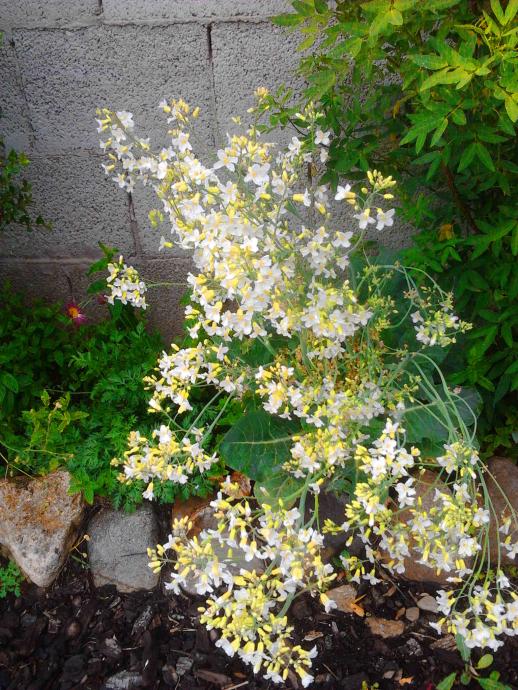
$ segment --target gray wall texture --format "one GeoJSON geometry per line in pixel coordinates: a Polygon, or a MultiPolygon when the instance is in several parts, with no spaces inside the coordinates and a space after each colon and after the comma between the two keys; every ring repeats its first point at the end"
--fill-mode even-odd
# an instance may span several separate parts
{"type": "MultiPolygon", "coordinates": [[[[10,230],[0,235],[0,283],[6,278],[29,294],[51,299],[83,299],[86,284],[85,269],[99,254],[98,241],[118,247],[147,280],[172,280],[178,288],[150,294],[150,318],[168,336],[178,332],[183,318],[179,302],[191,264],[186,254],[158,252],[159,235],[151,229],[147,214],[154,204],[147,190],[137,190],[131,198],[103,176],[94,111],[100,106],[132,111],[143,135],[149,134],[156,144],[163,144],[167,124],[157,106],[162,97],[180,96],[202,108],[199,130],[201,151],[209,152],[222,143],[232,115],[244,114],[253,101],[252,94],[259,85],[274,88],[284,81],[299,89],[300,84],[294,74],[300,55],[295,49],[299,38],[271,25],[269,16],[291,9],[288,0],[0,0],[0,30],[5,35],[0,51],[0,130],[8,146],[26,151],[31,160],[27,176],[33,187],[34,210],[54,225],[51,231],[10,230]]],[[[400,243],[400,232],[393,238],[400,243]]]]}

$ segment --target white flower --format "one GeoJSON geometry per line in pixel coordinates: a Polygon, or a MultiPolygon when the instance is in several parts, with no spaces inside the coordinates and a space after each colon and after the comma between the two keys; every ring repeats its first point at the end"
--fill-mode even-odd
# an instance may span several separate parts
{"type": "Polygon", "coordinates": [[[344,186],[339,185],[338,184],[337,189],[335,196],[335,200],[341,200],[350,198],[351,187],[348,183],[344,186]]]}
{"type": "Polygon", "coordinates": [[[330,138],[330,134],[331,134],[330,130],[324,132],[320,129],[317,129],[314,142],[316,145],[329,146],[330,142],[331,142],[330,138]]]}
{"type": "Polygon", "coordinates": [[[379,232],[385,227],[389,227],[393,226],[393,217],[395,213],[395,209],[391,209],[385,213],[382,209],[377,209],[377,215],[376,219],[377,223],[376,228],[379,232]]]}
{"type": "Polygon", "coordinates": [[[254,164],[248,168],[248,172],[244,179],[245,182],[254,182],[258,186],[262,186],[268,183],[269,179],[268,172],[270,168],[270,164],[259,165],[261,164],[254,164]]]}
{"type": "Polygon", "coordinates": [[[370,216],[370,209],[366,208],[361,214],[355,214],[353,217],[359,221],[359,229],[363,230],[370,224],[374,224],[375,220],[370,216]]]}

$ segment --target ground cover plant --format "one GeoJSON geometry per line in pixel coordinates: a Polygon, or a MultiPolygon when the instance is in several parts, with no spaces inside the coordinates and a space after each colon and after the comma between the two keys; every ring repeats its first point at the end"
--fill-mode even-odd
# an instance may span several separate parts
{"type": "MultiPolygon", "coordinates": [[[[371,226],[381,233],[393,224],[395,181],[372,169],[359,189],[325,184],[308,175],[332,144],[331,132],[321,129],[322,114],[310,106],[296,116],[305,138],[294,137],[285,149],[263,141],[256,123],[240,135],[233,135],[208,168],[194,155],[191,126],[200,112],[180,99],[161,102],[171,134],[171,146],[153,152],[148,139],[137,136],[131,113],[99,110],[99,129],[107,159],[104,170],[121,188],[129,190],[140,180],[155,190],[161,207],[150,215],[157,224],[164,220],[171,234],[162,238],[160,246],[192,250],[197,273],[188,275],[193,294],[185,314],[191,343],[161,355],[156,373],[146,379],[153,391],[150,405],[160,419],[151,435],[135,430],[119,462],[121,483],[146,482],[145,498],[154,499],[156,483],[186,484],[195,472],[207,473],[221,461],[254,480],[254,496],[244,496],[240,485],[227,476],[212,503],[219,527],[190,537],[188,518],[174,520],[169,540],[149,553],[153,570],[169,564],[173,573],[167,586],[177,593],[192,575],[205,602],[199,608],[202,623],[217,633],[217,647],[239,657],[267,679],[282,683],[294,671],[305,687],[312,682],[311,667],[316,649],[293,644],[290,605],[303,593],[312,595],[329,611],[334,603],[325,593],[337,577],[332,565],[322,559],[323,532],[359,534],[366,553],[360,559],[344,551],[341,564],[352,581],[378,582],[378,565],[402,575],[406,558],[414,558],[434,571],[449,573],[449,586],[436,594],[442,617],[435,627],[439,633],[452,632],[465,649],[502,646],[502,638],[518,630],[518,598],[501,562],[504,556],[515,558],[518,548],[512,536],[516,515],[510,510],[501,515],[491,508],[486,487],[487,475],[479,457],[476,431],[479,396],[471,389],[448,387],[440,368],[448,349],[471,326],[455,314],[452,296],[423,271],[363,251],[365,230],[371,226]],[[318,501],[322,491],[334,490],[350,494],[342,524],[319,524],[318,501]],[[217,408],[216,416],[204,425],[198,416],[188,425],[181,423],[200,391],[215,391],[207,406],[217,408]],[[333,224],[330,199],[352,206],[355,226],[351,231],[333,224]],[[215,446],[212,436],[219,420],[235,401],[237,420],[215,446]],[[429,507],[416,498],[416,484],[423,476],[428,483],[429,507]],[[238,551],[250,565],[250,570],[232,568],[238,551]],[[316,509],[305,510],[311,496],[316,509]]],[[[120,284],[131,269],[121,260],[110,268],[111,299],[121,299],[120,284]]],[[[133,289],[124,291],[124,300],[142,307],[143,287],[133,272],[133,289]]],[[[257,117],[268,105],[268,92],[258,89],[257,117]]]]}
{"type": "MultiPolygon", "coordinates": [[[[413,246],[403,253],[402,262],[433,274],[445,290],[453,290],[459,313],[474,326],[452,351],[442,367],[451,385],[476,385],[485,402],[479,423],[485,456],[496,450],[516,455],[518,420],[514,402],[518,385],[518,268],[518,212],[513,199],[518,180],[518,158],[516,142],[518,111],[517,3],[513,0],[430,0],[419,4],[411,0],[339,0],[335,4],[322,0],[294,0],[292,13],[274,19],[280,26],[293,27],[301,36],[300,72],[308,83],[303,102],[315,101],[321,113],[321,129],[333,131],[332,141],[321,153],[327,169],[322,180],[336,184],[342,179],[361,180],[368,169],[377,168],[401,181],[396,191],[398,213],[419,231],[413,238],[413,246]]],[[[299,124],[296,107],[289,106],[290,94],[282,90],[268,101],[271,124],[299,124]]]]}

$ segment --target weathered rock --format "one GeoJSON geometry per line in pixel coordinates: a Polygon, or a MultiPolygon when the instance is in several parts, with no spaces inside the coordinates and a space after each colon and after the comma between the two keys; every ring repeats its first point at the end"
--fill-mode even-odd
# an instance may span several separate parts
{"type": "Polygon", "coordinates": [[[410,607],[406,609],[405,614],[406,619],[410,622],[415,622],[419,619],[420,613],[419,608],[417,607],[410,607]]]}
{"type": "Polygon", "coordinates": [[[326,593],[329,598],[336,603],[337,610],[347,613],[356,613],[359,609],[359,607],[355,606],[355,601],[358,595],[356,589],[351,585],[347,584],[330,590],[326,593]]]}
{"type": "Polygon", "coordinates": [[[417,605],[419,609],[430,612],[435,613],[439,611],[437,600],[432,596],[428,594],[425,594],[418,600],[417,605]]]}
{"type": "MultiPolygon", "coordinates": [[[[490,552],[491,566],[495,567],[498,561],[499,543],[500,543],[497,520],[495,514],[499,516],[500,525],[502,517],[511,516],[513,523],[509,533],[511,537],[511,543],[518,541],[518,466],[506,458],[495,456],[488,461],[486,480],[488,491],[494,511],[491,509],[490,532],[490,552]]],[[[501,562],[505,565],[518,565],[518,553],[512,560],[502,547],[500,551],[501,562]]]]}
{"type": "Polygon", "coordinates": [[[33,479],[17,478],[13,480],[0,480],[0,543],[29,579],[39,586],[47,587],[54,581],[63,565],[76,536],[83,515],[84,501],[80,494],[69,494],[70,476],[66,471],[57,471],[45,476],[33,479]]]}
{"type": "Polygon", "coordinates": [[[374,617],[370,617],[366,621],[369,628],[372,634],[379,636],[385,639],[395,637],[402,635],[405,629],[405,624],[401,621],[391,620],[374,617]]]}
{"type": "MultiPolygon", "coordinates": [[[[218,528],[218,522],[214,515],[214,509],[209,505],[215,496],[210,496],[206,498],[193,497],[185,501],[175,501],[172,510],[172,520],[188,516],[193,525],[187,536],[192,537],[197,535],[204,530],[214,530],[218,528]]],[[[232,556],[233,563],[229,569],[234,574],[238,574],[241,569],[250,571],[254,570],[259,572],[264,570],[264,563],[259,559],[255,558],[250,561],[245,561],[245,553],[239,548],[234,548],[232,556]]],[[[213,545],[214,552],[220,561],[228,560],[227,549],[214,540],[213,545]]],[[[186,583],[182,588],[191,595],[197,595],[196,588],[197,582],[195,576],[188,576],[186,583]]]]}
{"type": "Polygon", "coordinates": [[[122,671],[107,679],[107,680],[103,687],[103,690],[132,690],[143,687],[144,683],[141,675],[137,673],[128,671],[122,671]]]}
{"type": "MultiPolygon", "coordinates": [[[[421,557],[419,551],[412,544],[409,546],[410,556],[404,559],[405,568],[404,577],[409,580],[421,582],[428,582],[443,586],[448,584],[447,578],[451,575],[444,570],[438,574],[436,570],[416,561],[421,557]]],[[[420,498],[422,502],[422,508],[427,511],[431,509],[434,503],[435,486],[445,493],[451,493],[446,484],[439,479],[437,474],[429,470],[425,470],[416,480],[414,486],[416,493],[416,503],[420,498]]],[[[404,509],[399,514],[399,518],[401,522],[405,523],[413,517],[410,509],[404,509]]],[[[383,553],[382,551],[382,557],[386,557],[383,553]]]]}
{"type": "Polygon", "coordinates": [[[157,523],[151,504],[145,504],[133,513],[127,513],[111,510],[103,510],[92,519],[89,526],[90,540],[88,544],[89,561],[94,583],[98,587],[107,584],[114,584],[119,592],[128,592],[153,589],[158,584],[158,575],[152,572],[148,565],[147,547],[156,547],[158,540],[158,530],[157,523]]]}

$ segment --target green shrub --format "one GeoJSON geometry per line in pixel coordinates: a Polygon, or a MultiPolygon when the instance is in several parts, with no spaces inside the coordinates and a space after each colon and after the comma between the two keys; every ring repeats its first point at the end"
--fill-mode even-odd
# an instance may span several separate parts
{"type": "Polygon", "coordinates": [[[10,559],[5,567],[0,567],[0,599],[5,598],[8,594],[12,593],[16,596],[20,596],[21,591],[20,586],[23,580],[23,576],[18,566],[12,561],[10,559]]]}
{"type": "MultiPolygon", "coordinates": [[[[484,412],[481,422],[488,453],[500,446],[512,446],[511,433],[518,428],[516,416],[507,415],[518,387],[518,269],[518,210],[514,198],[518,180],[518,148],[516,144],[516,123],[518,119],[518,1],[434,0],[418,3],[413,0],[339,0],[333,8],[326,0],[293,0],[294,13],[276,17],[276,24],[295,27],[302,35],[301,49],[312,49],[300,62],[300,71],[309,83],[304,100],[316,102],[323,115],[319,126],[334,132],[324,179],[336,185],[340,178],[362,179],[367,169],[378,169],[400,180],[398,199],[401,215],[419,229],[412,247],[403,253],[404,264],[436,274],[444,289],[453,289],[460,314],[475,326],[445,364],[451,384],[477,385],[484,396],[484,412]]],[[[265,106],[275,109],[270,118],[271,125],[297,123],[297,107],[288,107],[290,93],[282,90],[265,101],[265,106]]]]}

